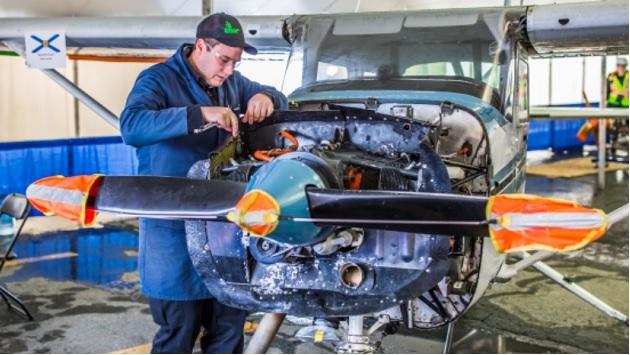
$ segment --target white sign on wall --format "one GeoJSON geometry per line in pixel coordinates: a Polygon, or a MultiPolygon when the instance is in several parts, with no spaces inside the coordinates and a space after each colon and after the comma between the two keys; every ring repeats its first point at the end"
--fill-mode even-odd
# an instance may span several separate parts
{"type": "Polygon", "coordinates": [[[25,34],[25,49],[26,63],[28,67],[38,69],[44,69],[61,68],[66,66],[66,40],[64,32],[39,32],[35,33],[29,33],[25,34]]]}

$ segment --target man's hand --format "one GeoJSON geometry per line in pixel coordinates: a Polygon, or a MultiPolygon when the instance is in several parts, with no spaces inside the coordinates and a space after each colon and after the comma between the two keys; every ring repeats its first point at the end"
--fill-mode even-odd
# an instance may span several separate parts
{"type": "Polygon", "coordinates": [[[273,102],[270,97],[265,94],[260,93],[256,94],[249,100],[245,114],[243,118],[243,123],[247,123],[251,124],[255,122],[260,122],[272,114],[274,109],[273,102]]]}
{"type": "Polygon", "coordinates": [[[237,137],[239,132],[239,126],[238,119],[236,115],[230,108],[226,107],[201,107],[201,110],[203,118],[206,123],[212,123],[225,130],[232,133],[232,137],[237,137]]]}

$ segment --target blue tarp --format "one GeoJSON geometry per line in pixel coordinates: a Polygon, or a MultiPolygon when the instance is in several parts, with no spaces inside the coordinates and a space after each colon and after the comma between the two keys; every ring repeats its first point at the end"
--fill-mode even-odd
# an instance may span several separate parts
{"type": "MultiPolygon", "coordinates": [[[[586,121],[583,119],[568,120],[565,119],[561,120],[532,120],[529,122],[528,145],[528,150],[541,150],[550,148],[554,151],[569,150],[579,148],[585,144],[577,139],[575,135],[586,121]]],[[[572,105],[563,105],[555,107],[583,107],[583,104],[574,104],[572,105]]],[[[592,134],[587,141],[586,144],[594,144],[592,134]]],[[[598,107],[598,103],[594,103],[592,107],[598,107]]]]}
{"type": "Polygon", "coordinates": [[[137,161],[134,148],[125,145],[120,137],[101,137],[97,138],[88,138],[6,143],[0,143],[0,197],[12,192],[24,193],[28,185],[40,178],[53,175],[62,175],[67,176],[98,173],[108,175],[135,175],[137,170],[137,161]]]}
{"type": "Polygon", "coordinates": [[[585,144],[594,144],[594,140],[591,134],[585,143],[579,141],[575,136],[578,131],[587,120],[582,119],[574,120],[533,120],[529,122],[528,145],[528,150],[539,150],[551,148],[553,151],[568,150],[579,148],[585,144]]]}

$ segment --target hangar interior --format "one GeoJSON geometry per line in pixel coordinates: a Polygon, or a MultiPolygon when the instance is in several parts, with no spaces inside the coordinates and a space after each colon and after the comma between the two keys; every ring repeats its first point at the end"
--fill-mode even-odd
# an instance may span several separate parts
{"type": "MultiPolygon", "coordinates": [[[[258,274],[275,271],[291,291],[281,302],[298,304],[298,293],[306,306],[279,313],[277,295],[263,290],[250,308],[244,328],[246,351],[288,353],[380,352],[385,353],[629,353],[628,344],[628,71],[628,3],[619,1],[533,0],[410,0],[391,2],[371,0],[293,1],[155,0],[98,2],[69,0],[53,2],[7,0],[0,2],[0,202],[16,193],[24,196],[35,181],[49,176],[104,175],[103,190],[109,176],[138,176],[139,163],[136,148],[125,144],[118,127],[102,117],[118,118],[140,73],[174,54],[176,47],[152,47],[149,34],[130,50],[73,47],[74,32],[57,20],[68,17],[85,26],[86,36],[76,35],[77,40],[90,40],[90,21],[115,27],[119,18],[180,20],[195,25],[207,14],[224,12],[243,19],[246,40],[257,41],[258,55],[243,53],[237,70],[248,79],[273,87],[288,97],[290,112],[275,119],[277,123],[246,133],[251,154],[242,154],[229,172],[254,167],[261,177],[245,181],[278,196],[290,190],[286,174],[300,175],[285,159],[271,159],[266,165],[251,156],[275,149],[315,153],[318,158],[305,163],[322,183],[304,182],[300,194],[314,186],[324,195],[337,184],[349,190],[398,190],[393,197],[408,191],[467,195],[455,208],[425,207],[415,215],[427,215],[425,225],[470,222],[482,198],[497,194],[531,194],[545,198],[570,200],[608,214],[597,227],[599,235],[564,253],[549,247],[515,248],[490,257],[499,229],[484,238],[450,234],[451,229],[426,232],[390,227],[404,212],[393,212],[390,197],[374,193],[368,203],[353,201],[364,214],[327,202],[332,210],[312,219],[363,218],[364,228],[333,229],[310,223],[318,243],[288,247],[283,260],[247,254],[246,281],[253,284],[258,274]],[[435,244],[446,250],[443,264],[423,267],[423,275],[445,271],[428,289],[415,279],[408,287],[423,289],[412,301],[401,290],[367,293],[368,283],[383,284],[389,269],[415,271],[403,254],[409,246],[413,260],[435,244]],[[15,45],[35,32],[66,31],[68,46],[63,65],[48,70],[27,65],[23,48],[15,45]],[[397,239],[391,246],[403,261],[378,263],[368,251],[371,240],[397,239]],[[290,45],[275,26],[269,32],[276,42],[265,46],[265,25],[276,19],[290,19],[290,45]],[[360,300],[393,302],[387,310],[335,302],[343,297],[343,289],[360,300]],[[347,263],[307,274],[306,258],[311,266],[337,259],[347,263]],[[612,10],[626,19],[591,17],[585,9],[612,10]],[[284,145],[283,132],[293,132],[296,149],[284,145]],[[321,296],[319,309],[310,304],[311,291],[321,296]],[[337,130],[337,115],[348,117],[343,129],[337,130]],[[329,167],[341,182],[326,181],[329,167]],[[422,149],[411,148],[410,137],[421,141],[422,149]],[[268,344],[260,340],[270,328],[273,332],[268,344]],[[398,232],[379,230],[378,221],[398,232]],[[328,270],[336,281],[327,284],[328,270]],[[325,232],[335,236],[321,241],[325,232]],[[511,31],[528,37],[505,35],[511,31]],[[491,258],[497,267],[489,272],[491,258]]],[[[139,218],[102,212],[90,226],[41,213],[33,201],[25,218],[13,218],[3,206],[0,222],[0,284],[28,309],[26,316],[4,292],[0,304],[0,353],[149,353],[157,330],[139,274],[139,218]]],[[[282,249],[272,231],[269,239],[247,236],[247,243],[282,249]]],[[[238,280],[224,289],[249,295],[266,286],[264,277],[246,293],[238,280]]],[[[567,228],[571,239],[584,217],[545,228],[567,228]]],[[[152,207],[131,197],[119,206],[152,207]]],[[[485,208],[476,214],[494,224],[485,208]]],[[[231,268],[227,258],[212,267],[231,268]]],[[[227,227],[210,221],[204,229],[227,227]]],[[[306,193],[310,206],[319,195],[306,193]]],[[[205,265],[190,253],[196,268],[205,265]]],[[[214,168],[210,161],[201,180],[214,168]]],[[[245,241],[237,240],[238,247],[248,250],[245,241]]],[[[282,218],[276,233],[284,232],[282,218]]],[[[347,196],[331,194],[333,201],[347,196]]],[[[185,33],[191,43],[195,32],[185,33]]],[[[413,203],[400,210],[417,208],[413,203]]]]}

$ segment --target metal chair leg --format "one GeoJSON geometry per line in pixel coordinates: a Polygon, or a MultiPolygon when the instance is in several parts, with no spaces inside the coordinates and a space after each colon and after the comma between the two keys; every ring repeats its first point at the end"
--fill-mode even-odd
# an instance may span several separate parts
{"type": "Polygon", "coordinates": [[[10,311],[11,307],[10,302],[6,297],[2,291],[0,291],[0,295],[7,305],[7,309],[9,309],[10,311]]]}
{"type": "Polygon", "coordinates": [[[9,291],[9,290],[2,286],[0,286],[0,294],[6,302],[9,307],[26,316],[29,321],[33,321],[34,318],[29,311],[22,301],[16,296],[9,291]],[[19,307],[16,306],[7,299],[7,297],[12,301],[16,303],[19,307]]]}

